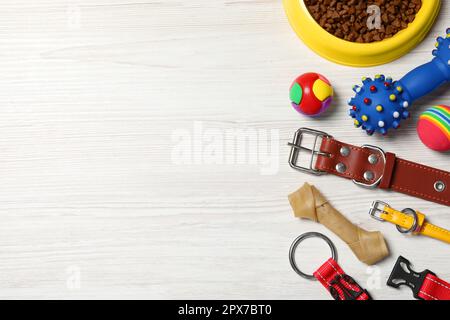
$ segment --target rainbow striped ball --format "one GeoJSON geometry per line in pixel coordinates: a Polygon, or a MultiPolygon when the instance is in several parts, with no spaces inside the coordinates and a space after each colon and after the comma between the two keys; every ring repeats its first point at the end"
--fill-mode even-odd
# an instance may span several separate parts
{"type": "Polygon", "coordinates": [[[450,150],[450,106],[439,105],[430,108],[420,115],[417,127],[417,131],[420,139],[426,146],[433,150],[444,152],[450,150]]]}

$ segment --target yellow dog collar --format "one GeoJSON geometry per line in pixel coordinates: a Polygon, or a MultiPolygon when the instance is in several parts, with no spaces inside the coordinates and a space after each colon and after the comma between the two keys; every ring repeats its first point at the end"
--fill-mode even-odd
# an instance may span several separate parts
{"type": "Polygon", "coordinates": [[[427,222],[426,217],[424,214],[418,211],[408,208],[401,211],[398,211],[389,206],[388,204],[381,201],[374,201],[370,210],[369,213],[374,219],[381,221],[387,221],[396,225],[398,230],[402,233],[410,233],[414,235],[420,235],[427,236],[450,244],[450,231],[427,222]]]}

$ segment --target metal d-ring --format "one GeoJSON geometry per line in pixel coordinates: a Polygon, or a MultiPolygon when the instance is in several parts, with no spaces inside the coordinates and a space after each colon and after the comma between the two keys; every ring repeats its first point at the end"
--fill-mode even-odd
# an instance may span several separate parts
{"type": "Polygon", "coordinates": [[[413,225],[408,229],[404,229],[397,225],[396,226],[396,227],[399,232],[404,234],[413,232],[417,229],[418,223],[418,217],[416,211],[410,208],[406,208],[401,211],[401,212],[408,215],[412,215],[414,219],[413,225]]]}
{"type": "Polygon", "coordinates": [[[317,280],[313,275],[309,275],[301,271],[296,264],[295,255],[296,250],[299,244],[306,239],[315,237],[323,239],[329,246],[331,251],[332,257],[335,260],[337,260],[337,252],[335,247],[333,243],[329,238],[322,234],[317,232],[310,232],[303,234],[296,238],[293,242],[290,248],[289,253],[289,259],[291,266],[296,273],[300,276],[306,279],[311,280],[317,280]]]}

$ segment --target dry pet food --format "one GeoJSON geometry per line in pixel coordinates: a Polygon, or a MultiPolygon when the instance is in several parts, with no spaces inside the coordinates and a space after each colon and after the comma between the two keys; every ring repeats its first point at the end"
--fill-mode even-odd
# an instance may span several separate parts
{"type": "Polygon", "coordinates": [[[416,15],[422,5],[422,0],[346,0],[342,1],[334,0],[304,0],[305,3],[310,13],[317,22],[326,30],[330,33],[344,40],[361,43],[368,43],[382,40],[391,37],[401,30],[407,28],[408,24],[414,21],[416,15]]]}

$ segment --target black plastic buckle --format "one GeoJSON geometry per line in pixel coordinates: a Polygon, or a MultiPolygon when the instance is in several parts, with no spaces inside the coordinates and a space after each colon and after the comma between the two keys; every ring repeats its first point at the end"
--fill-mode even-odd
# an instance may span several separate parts
{"type": "Polygon", "coordinates": [[[422,299],[418,295],[425,279],[428,274],[435,274],[428,269],[419,273],[415,271],[411,268],[411,263],[407,259],[400,255],[395,265],[387,282],[387,285],[396,288],[398,288],[403,285],[408,286],[413,292],[414,297],[417,299],[422,299]]]}
{"type": "Polygon", "coordinates": [[[370,297],[367,291],[359,286],[355,280],[351,277],[345,274],[343,275],[337,275],[330,283],[329,291],[335,300],[355,300],[359,297],[364,293],[365,293],[370,297]],[[346,287],[343,282],[345,282],[358,288],[358,291],[353,290],[346,287]],[[338,286],[342,291],[344,295],[344,299],[341,298],[337,289],[332,285],[338,286]]]}

